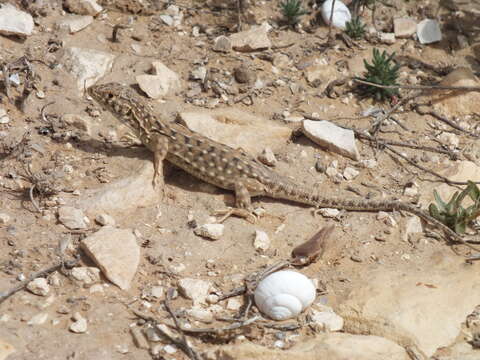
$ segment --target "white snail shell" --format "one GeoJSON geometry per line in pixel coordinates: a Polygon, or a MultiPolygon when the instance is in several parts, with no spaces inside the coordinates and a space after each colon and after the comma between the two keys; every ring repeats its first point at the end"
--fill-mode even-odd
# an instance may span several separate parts
{"type": "Polygon", "coordinates": [[[275,320],[283,320],[295,317],[313,303],[316,295],[316,289],[311,280],[303,274],[289,270],[284,270],[269,275],[262,280],[258,285],[254,293],[254,297],[256,305],[263,314],[275,320]]]}
{"type": "MultiPolygon", "coordinates": [[[[341,2],[340,0],[336,0],[335,2],[332,20],[332,26],[342,29],[346,29],[346,22],[351,21],[351,14],[349,10],[346,5],[341,2]]],[[[329,26],[332,4],[333,0],[326,0],[322,5],[321,10],[321,14],[324,21],[329,26]]]]}

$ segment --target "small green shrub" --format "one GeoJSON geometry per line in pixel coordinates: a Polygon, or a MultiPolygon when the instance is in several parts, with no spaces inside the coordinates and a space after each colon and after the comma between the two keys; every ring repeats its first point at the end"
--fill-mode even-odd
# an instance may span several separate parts
{"type": "Polygon", "coordinates": [[[473,220],[479,216],[480,216],[480,190],[475,183],[469,181],[467,186],[461,193],[455,192],[452,197],[447,203],[442,200],[438,193],[434,189],[434,195],[436,204],[432,203],[429,206],[429,212],[432,217],[438,220],[453,230],[457,233],[461,234],[465,233],[466,226],[473,220]],[[466,196],[470,197],[474,203],[465,209],[461,204],[466,196]]]}
{"type": "Polygon", "coordinates": [[[285,2],[281,2],[280,5],[281,11],[284,18],[288,25],[294,25],[299,22],[299,17],[307,13],[302,7],[302,4],[300,0],[286,0],[285,2]]]}
{"type": "MultiPolygon", "coordinates": [[[[371,65],[364,59],[364,64],[367,71],[364,78],[361,78],[361,80],[381,85],[388,86],[397,85],[398,72],[400,65],[395,63],[393,59],[395,55],[395,53],[388,55],[385,49],[382,54],[378,49],[374,48],[373,51],[373,59],[371,65]]],[[[382,100],[389,99],[398,94],[398,89],[389,89],[381,88],[369,85],[364,85],[362,87],[367,95],[373,96],[378,100],[382,100]]]]}
{"type": "Polygon", "coordinates": [[[366,25],[361,21],[359,17],[353,17],[352,20],[346,23],[346,27],[345,31],[348,36],[353,39],[360,39],[364,37],[365,33],[365,27],[366,25]]]}

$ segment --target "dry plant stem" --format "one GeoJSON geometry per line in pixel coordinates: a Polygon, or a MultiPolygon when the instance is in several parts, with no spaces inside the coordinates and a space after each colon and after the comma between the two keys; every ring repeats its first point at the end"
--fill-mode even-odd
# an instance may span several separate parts
{"type": "Polygon", "coordinates": [[[430,115],[450,126],[453,128],[466,134],[473,137],[478,138],[480,137],[480,135],[471,132],[458,125],[452,121],[445,117],[439,114],[432,110],[428,111],[421,110],[421,104],[415,104],[414,109],[418,114],[423,115],[430,115]]]}
{"type": "MultiPolygon", "coordinates": [[[[159,327],[155,327],[155,330],[161,333],[165,337],[179,348],[191,359],[198,360],[202,360],[202,357],[195,352],[188,344],[184,343],[183,338],[179,339],[171,336],[169,333],[165,332],[159,327]],[[190,357],[189,350],[193,352],[193,356],[190,357]]],[[[142,319],[155,325],[162,324],[158,320],[151,316],[134,309],[130,310],[138,317],[142,319]]]]}
{"type": "MultiPolygon", "coordinates": [[[[34,273],[25,280],[20,283],[20,284],[9,290],[0,294],[0,304],[8,298],[17,292],[25,288],[29,283],[37,278],[47,275],[62,268],[64,266],[65,262],[62,260],[47,268],[34,273]]],[[[67,263],[68,267],[72,267],[78,264],[79,260],[74,260],[67,263]]]]}
{"type": "Polygon", "coordinates": [[[236,322],[226,326],[222,327],[214,328],[215,327],[205,328],[200,328],[192,329],[182,328],[180,329],[184,332],[191,333],[219,333],[233,330],[247,326],[259,320],[263,320],[263,317],[259,315],[257,315],[245,320],[236,322]]]}
{"type": "Polygon", "coordinates": [[[335,4],[336,0],[334,0],[332,1],[331,12],[329,22],[329,29],[327,39],[328,37],[327,43],[329,44],[333,44],[332,29],[332,24],[334,9],[335,4]]]}
{"type": "Polygon", "coordinates": [[[4,65],[2,68],[2,69],[4,80],[5,93],[6,93],[8,99],[10,100],[10,84],[9,75],[10,77],[8,65],[4,65]]]}
{"type": "Polygon", "coordinates": [[[424,85],[382,85],[366,81],[360,79],[354,78],[353,81],[363,84],[385,89],[398,89],[423,90],[450,90],[473,91],[480,91],[480,86],[453,86],[431,85],[430,86],[424,85]]]}
{"type": "MultiPolygon", "coordinates": [[[[387,145],[385,145],[385,148],[396,155],[400,157],[412,165],[432,175],[437,177],[445,182],[449,185],[468,185],[468,182],[454,181],[451,180],[439,174],[432,170],[426,168],[416,163],[415,162],[394,149],[387,145]]],[[[476,184],[480,184],[480,182],[473,182],[476,184]]]]}
{"type": "Polygon", "coordinates": [[[242,1],[244,0],[237,0],[237,16],[238,30],[239,32],[242,31],[242,22],[241,18],[242,8],[242,1]]]}
{"type": "MultiPolygon", "coordinates": [[[[422,150],[431,152],[444,154],[449,156],[450,158],[455,159],[457,158],[456,154],[450,151],[442,149],[438,149],[428,146],[416,145],[403,142],[396,141],[373,137],[369,135],[364,131],[361,131],[341,125],[338,125],[346,129],[352,130],[359,139],[364,139],[378,144],[381,146],[385,145],[389,145],[409,148],[422,150]]],[[[370,116],[356,117],[340,117],[327,120],[333,122],[336,120],[346,119],[351,120],[357,120],[369,117],[370,116]]],[[[307,119],[315,121],[321,121],[326,120],[304,113],[300,114],[307,119]]]]}
{"type": "Polygon", "coordinates": [[[384,121],[390,117],[397,109],[405,104],[409,101],[417,97],[421,94],[418,92],[414,94],[405,98],[400,101],[389,110],[382,116],[377,119],[372,125],[370,129],[371,130],[368,130],[369,133],[374,134],[378,131],[383,122],[384,121]]]}
{"type": "Polygon", "coordinates": [[[172,318],[174,322],[176,329],[180,332],[181,338],[182,348],[188,357],[195,360],[201,360],[201,358],[192,348],[188,343],[187,339],[183,330],[179,322],[170,305],[170,302],[173,296],[175,289],[169,287],[164,303],[165,307],[167,311],[172,318]]]}

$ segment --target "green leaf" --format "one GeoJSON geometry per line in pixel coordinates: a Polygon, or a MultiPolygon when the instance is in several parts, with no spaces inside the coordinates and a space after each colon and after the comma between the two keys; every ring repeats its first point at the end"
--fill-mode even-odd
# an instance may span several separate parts
{"type": "Polygon", "coordinates": [[[441,213],[442,212],[446,211],[446,206],[447,204],[442,200],[440,196],[436,190],[434,190],[433,193],[434,193],[434,197],[438,207],[439,207],[441,213]]]}

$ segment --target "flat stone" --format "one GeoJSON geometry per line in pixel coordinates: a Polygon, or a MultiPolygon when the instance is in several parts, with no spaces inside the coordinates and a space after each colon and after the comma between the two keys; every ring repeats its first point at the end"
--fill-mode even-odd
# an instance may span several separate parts
{"type": "Polygon", "coordinates": [[[409,360],[410,358],[402,347],[395,343],[382,337],[345,334],[341,333],[328,333],[319,335],[312,339],[300,342],[288,349],[284,350],[267,348],[250,342],[244,342],[234,345],[219,346],[212,354],[214,359],[257,360],[290,360],[294,359],[309,360],[317,360],[321,359],[336,360],[409,360]]]}
{"type": "Polygon", "coordinates": [[[94,0],[65,0],[64,5],[70,12],[81,15],[88,15],[95,16],[100,13],[104,9],[94,0]]]}
{"type": "Polygon", "coordinates": [[[395,42],[396,41],[394,33],[388,33],[380,32],[378,35],[381,42],[388,45],[393,45],[395,42]]]}
{"type": "Polygon", "coordinates": [[[304,75],[306,79],[310,86],[317,88],[319,92],[323,92],[331,81],[337,79],[339,75],[335,68],[329,65],[323,64],[318,64],[313,66],[309,67],[305,70],[304,75]]]}
{"type": "Polygon", "coordinates": [[[77,320],[70,325],[69,330],[74,333],[79,333],[79,334],[87,332],[88,327],[88,323],[86,319],[85,318],[81,318],[77,320]]]}
{"type": "Polygon", "coordinates": [[[247,112],[237,109],[220,109],[215,111],[184,112],[180,113],[178,120],[190,129],[218,142],[225,144],[233,148],[240,148],[251,155],[255,157],[262,152],[264,148],[268,146],[273,150],[283,148],[285,143],[290,137],[292,130],[285,126],[280,126],[271,121],[253,115],[247,112]]]}
{"type": "Polygon", "coordinates": [[[327,150],[340,154],[356,161],[360,160],[360,155],[356,147],[354,134],[353,131],[341,128],[328,121],[319,121],[303,120],[303,131],[306,136],[314,142],[327,150]]]}
{"type": "MultiPolygon", "coordinates": [[[[432,90],[430,98],[435,107],[449,117],[454,117],[468,115],[478,113],[478,105],[480,102],[480,92],[476,91],[450,91],[432,90]]],[[[472,71],[470,67],[458,67],[447,75],[440,83],[441,86],[480,86],[480,82],[477,76],[472,71]]]]}
{"type": "Polygon", "coordinates": [[[258,155],[258,160],[262,162],[264,164],[268,166],[275,166],[275,165],[277,162],[277,160],[271,148],[269,147],[265,147],[267,148],[264,148],[259,156],[258,155]]]}
{"type": "Polygon", "coordinates": [[[312,321],[324,331],[330,332],[341,331],[343,328],[344,322],[343,318],[335,313],[332,309],[327,306],[322,306],[322,309],[319,311],[312,309],[312,313],[311,317],[312,321]]]}
{"type": "Polygon", "coordinates": [[[80,92],[83,93],[84,89],[89,87],[106,74],[111,69],[115,55],[97,50],[75,47],[71,47],[66,49],[63,57],[61,61],[63,63],[65,70],[73,76],[77,81],[77,87],[80,92]]]}
{"type": "Polygon", "coordinates": [[[88,285],[99,282],[100,280],[100,271],[98,268],[94,267],[74,267],[71,271],[71,275],[75,280],[83,282],[83,283],[88,285]]]}
{"type": "Polygon", "coordinates": [[[142,90],[151,98],[156,99],[169,94],[173,94],[181,89],[182,86],[180,78],[177,73],[171,70],[162,63],[158,61],[152,63],[153,71],[154,75],[144,74],[136,76],[136,80],[142,90]]]}
{"type": "Polygon", "coordinates": [[[229,38],[223,35],[221,35],[214,39],[214,41],[213,50],[217,52],[224,52],[226,53],[232,50],[232,44],[229,38]]]}
{"type": "Polygon", "coordinates": [[[95,217],[95,221],[99,224],[103,226],[104,226],[108,225],[113,226],[116,224],[115,219],[111,216],[107,214],[103,213],[100,214],[99,214],[95,217]]]}
{"type": "Polygon", "coordinates": [[[82,209],[88,215],[95,216],[100,213],[108,213],[125,212],[134,210],[140,206],[147,206],[152,204],[156,204],[160,200],[159,191],[154,189],[152,185],[153,171],[153,165],[151,160],[144,160],[138,159],[139,164],[137,168],[132,168],[132,175],[117,180],[94,189],[87,189],[79,199],[72,199],[72,203],[78,208],[82,209]]]}
{"type": "Polygon", "coordinates": [[[346,300],[336,308],[336,312],[344,318],[345,322],[344,328],[346,332],[362,332],[385,337],[403,346],[411,348],[425,358],[429,358],[440,348],[449,346],[461,336],[462,324],[478,304],[478,294],[480,290],[480,279],[475,268],[466,266],[463,258],[452,256],[448,250],[434,252],[415,266],[407,266],[394,270],[376,269],[364,275],[367,280],[356,283],[346,300]]]}
{"type": "Polygon", "coordinates": [[[2,3],[0,9],[0,34],[7,35],[13,35],[25,37],[26,36],[31,36],[34,26],[33,18],[29,13],[19,10],[14,6],[8,3],[2,3]]]}
{"type": "Polygon", "coordinates": [[[9,223],[11,219],[11,218],[8,214],[4,213],[0,213],[0,225],[5,225],[9,223]]]}
{"type": "Polygon", "coordinates": [[[78,114],[66,114],[62,115],[62,120],[66,123],[80,130],[84,131],[87,135],[91,135],[92,134],[91,125],[92,122],[90,117],[84,115],[78,114]]]}
{"type": "Polygon", "coordinates": [[[66,227],[73,230],[82,230],[88,228],[88,220],[85,216],[82,210],[69,206],[63,206],[58,209],[58,218],[61,223],[66,227]]]}
{"type": "Polygon", "coordinates": [[[72,34],[77,32],[89,26],[93,21],[93,17],[89,15],[82,16],[80,15],[70,15],[60,19],[57,23],[57,28],[61,30],[65,30],[70,32],[72,34]]]}
{"type": "Polygon", "coordinates": [[[43,312],[33,316],[27,323],[27,325],[33,326],[34,325],[41,325],[45,323],[47,321],[48,317],[48,313],[43,313],[43,312]]]}
{"type": "Polygon", "coordinates": [[[410,18],[396,18],[392,21],[394,22],[394,31],[395,37],[400,38],[409,38],[413,36],[416,32],[417,26],[417,24],[415,20],[410,18]]]}
{"type": "Polygon", "coordinates": [[[201,307],[196,306],[186,310],[187,315],[192,318],[198,321],[204,322],[205,323],[209,323],[213,321],[214,319],[212,312],[206,309],[201,308],[201,307]]]}
{"type": "Polygon", "coordinates": [[[128,290],[139,265],[140,257],[140,249],[131,230],[123,229],[118,229],[108,226],[103,226],[100,230],[84,239],[81,244],[82,248],[86,253],[97,265],[102,271],[106,278],[123,290],[128,290]]]}
{"type": "Polygon", "coordinates": [[[268,249],[270,246],[271,241],[267,233],[263,231],[259,230],[257,230],[256,229],[254,238],[253,245],[256,250],[260,250],[264,251],[268,249]]]}
{"type": "Polygon", "coordinates": [[[29,291],[36,295],[43,296],[49,295],[48,294],[50,290],[50,286],[48,284],[47,279],[43,278],[37,278],[28,283],[27,288],[29,291]]]}
{"type": "Polygon", "coordinates": [[[435,20],[430,19],[426,19],[417,24],[417,28],[416,30],[418,39],[421,44],[428,44],[441,41],[442,39],[442,35],[439,23],[435,20]]]}
{"type": "Polygon", "coordinates": [[[194,233],[198,236],[213,240],[219,240],[223,235],[224,229],[224,225],[222,224],[204,224],[194,229],[194,233]]]}
{"type": "Polygon", "coordinates": [[[256,51],[269,48],[271,47],[271,43],[268,37],[268,32],[270,27],[267,22],[259,26],[254,26],[249,30],[244,31],[233,34],[229,38],[231,42],[232,48],[237,51],[243,52],[247,52],[256,51]]]}
{"type": "Polygon", "coordinates": [[[212,282],[203,280],[190,278],[184,278],[179,280],[178,284],[179,286],[179,290],[183,296],[184,296],[188,299],[193,300],[194,304],[206,304],[206,299],[212,286],[212,282]]]}

